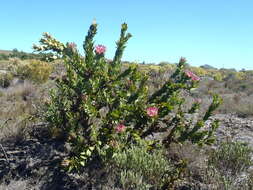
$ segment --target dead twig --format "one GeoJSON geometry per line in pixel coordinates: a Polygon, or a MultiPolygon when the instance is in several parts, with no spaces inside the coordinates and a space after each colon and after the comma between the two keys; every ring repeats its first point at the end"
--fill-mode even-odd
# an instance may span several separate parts
{"type": "Polygon", "coordinates": [[[2,150],[2,151],[7,162],[9,163],[9,159],[6,152],[3,147],[1,143],[0,142],[0,146],[2,150]]]}
{"type": "Polygon", "coordinates": [[[8,121],[12,120],[12,118],[8,118],[7,120],[3,122],[4,123],[0,125],[0,129],[1,128],[6,124],[7,124],[8,121]]]}

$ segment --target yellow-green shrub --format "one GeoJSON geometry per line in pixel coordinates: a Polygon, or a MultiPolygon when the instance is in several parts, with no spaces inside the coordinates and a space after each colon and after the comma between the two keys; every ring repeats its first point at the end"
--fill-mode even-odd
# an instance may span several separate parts
{"type": "Polygon", "coordinates": [[[216,71],[213,75],[214,79],[218,81],[222,81],[223,80],[223,76],[222,73],[221,73],[217,71],[217,73],[216,71]]]}
{"type": "Polygon", "coordinates": [[[241,80],[245,80],[247,77],[246,73],[242,72],[236,72],[235,76],[237,80],[238,79],[241,80]]]}
{"type": "Polygon", "coordinates": [[[196,74],[199,76],[204,76],[208,75],[208,71],[207,70],[200,67],[191,67],[191,70],[196,74]]]}
{"type": "Polygon", "coordinates": [[[38,60],[30,60],[32,61],[22,63],[17,65],[16,68],[16,74],[20,77],[24,79],[29,79],[35,82],[40,83],[46,82],[48,80],[49,76],[52,71],[52,67],[49,63],[40,61],[38,60]]]}

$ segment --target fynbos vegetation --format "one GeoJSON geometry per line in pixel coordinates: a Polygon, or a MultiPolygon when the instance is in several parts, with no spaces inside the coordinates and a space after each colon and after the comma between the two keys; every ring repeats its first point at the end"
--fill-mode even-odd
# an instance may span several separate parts
{"type": "Polygon", "coordinates": [[[252,73],[248,71],[240,71],[221,69],[217,69],[208,65],[200,67],[193,67],[188,64],[185,58],[181,58],[177,64],[162,62],[158,65],[129,63],[121,60],[128,41],[132,36],[127,30],[127,24],[122,24],[115,54],[112,60],[105,59],[108,47],[94,42],[97,32],[97,23],[92,23],[83,42],[83,52],[78,51],[76,43],[70,42],[65,44],[57,40],[48,33],[44,33],[40,43],[34,47],[38,54],[26,54],[16,50],[5,55],[0,74],[0,98],[2,109],[0,110],[1,150],[4,154],[0,161],[0,183],[9,185],[0,188],[7,189],[16,185],[20,189],[27,189],[34,185],[38,189],[167,189],[206,189],[210,190],[223,189],[252,189],[252,149],[245,143],[240,143],[232,128],[238,132],[238,126],[243,125],[242,134],[247,135],[247,129],[251,131],[251,120],[237,123],[238,119],[224,114],[220,118],[218,113],[235,113],[240,116],[249,117],[253,112],[250,100],[252,88],[250,88],[252,73]],[[226,124],[229,128],[230,132],[224,130],[226,124]],[[220,126],[219,121],[223,116],[223,121],[220,126]],[[240,90],[240,94],[231,94],[240,90]]]}
{"type": "MultiPolygon", "coordinates": [[[[185,119],[185,114],[192,114],[197,112],[201,102],[194,102],[188,110],[184,108],[185,99],[181,95],[182,92],[189,92],[196,87],[200,78],[190,71],[185,69],[186,60],[181,58],[174,73],[164,84],[161,88],[150,94],[147,85],[148,76],[143,74],[138,70],[137,65],[131,65],[122,71],[122,64],[121,59],[127,42],[131,36],[127,31],[127,24],[122,24],[120,38],[117,42],[117,48],[113,61],[108,63],[104,57],[106,50],[105,46],[101,45],[95,46],[93,39],[97,31],[97,24],[91,24],[83,45],[85,55],[83,57],[78,51],[74,43],[63,44],[55,39],[46,32],[40,41],[41,45],[33,47],[39,51],[51,51],[55,53],[55,56],[63,58],[67,74],[57,81],[57,88],[51,92],[51,98],[47,106],[44,116],[51,130],[53,137],[58,138],[71,143],[71,153],[68,159],[64,160],[64,164],[68,167],[69,171],[75,169],[79,170],[82,166],[86,166],[93,161],[103,157],[112,158],[116,156],[119,150],[123,151],[127,150],[140,141],[145,141],[145,150],[155,151],[156,147],[160,146],[164,146],[168,148],[171,143],[182,143],[189,141],[195,144],[202,145],[206,144],[211,145],[214,141],[213,134],[218,125],[218,121],[215,120],[208,129],[204,127],[204,123],[211,115],[221,102],[220,96],[214,95],[211,104],[204,115],[196,122],[190,119],[185,119]],[[147,138],[157,133],[161,133],[165,134],[162,139],[147,138]]],[[[165,184],[171,185],[170,181],[165,184]]]]}

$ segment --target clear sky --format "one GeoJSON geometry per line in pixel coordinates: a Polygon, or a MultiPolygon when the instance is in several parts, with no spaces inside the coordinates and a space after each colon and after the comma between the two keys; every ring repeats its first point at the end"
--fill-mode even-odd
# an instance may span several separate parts
{"type": "Polygon", "coordinates": [[[120,25],[125,21],[129,27],[129,31],[133,36],[129,41],[123,59],[129,61],[148,62],[158,63],[162,61],[177,62],[181,56],[186,57],[189,63],[194,66],[198,66],[206,64],[219,68],[253,69],[253,0],[127,0],[123,1],[119,0],[26,0],[2,0],[0,3],[0,49],[9,50],[16,48],[20,50],[31,52],[32,43],[37,43],[41,36],[42,32],[48,32],[61,41],[66,42],[76,42],[82,52],[81,47],[88,28],[93,19],[96,18],[98,25],[98,34],[96,38],[96,44],[103,44],[107,46],[107,50],[106,57],[112,58],[115,50],[115,41],[119,39],[120,25]]]}

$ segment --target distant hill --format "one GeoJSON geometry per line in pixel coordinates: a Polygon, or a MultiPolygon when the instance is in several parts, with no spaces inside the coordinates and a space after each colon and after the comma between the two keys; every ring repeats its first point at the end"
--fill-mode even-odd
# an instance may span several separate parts
{"type": "Polygon", "coordinates": [[[44,57],[45,54],[28,53],[23,51],[20,51],[15,48],[16,49],[10,50],[0,50],[0,60],[8,60],[10,58],[18,58],[22,60],[29,59],[40,59],[40,60],[44,59],[45,55],[44,57]]]}
{"type": "Polygon", "coordinates": [[[10,50],[0,50],[0,54],[4,54],[8,55],[9,54],[13,52],[10,50]]]}

